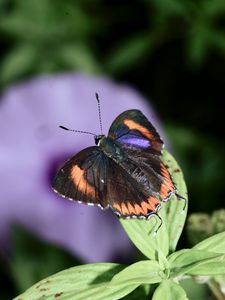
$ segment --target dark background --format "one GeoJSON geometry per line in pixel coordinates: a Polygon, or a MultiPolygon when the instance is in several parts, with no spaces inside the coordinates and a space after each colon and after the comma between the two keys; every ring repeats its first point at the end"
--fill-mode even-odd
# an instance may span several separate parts
{"type": "MultiPolygon", "coordinates": [[[[224,117],[225,75],[225,1],[166,0],[116,1],[84,0],[73,1],[8,0],[0,0],[0,56],[0,81],[1,91],[16,82],[41,74],[52,74],[68,71],[81,71],[85,73],[109,76],[119,82],[125,82],[136,88],[151,101],[163,124],[177,159],[183,168],[189,191],[189,212],[211,212],[219,208],[223,208],[225,168],[223,121],[224,117]]],[[[6,282],[5,286],[16,291],[16,278],[7,270],[2,272],[6,282]]],[[[70,266],[74,258],[68,258],[68,263],[63,264],[63,268],[70,266]]]]}

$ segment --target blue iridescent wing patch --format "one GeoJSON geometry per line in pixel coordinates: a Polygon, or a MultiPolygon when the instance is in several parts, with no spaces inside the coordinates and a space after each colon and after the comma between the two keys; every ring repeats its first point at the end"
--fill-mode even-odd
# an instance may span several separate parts
{"type": "Polygon", "coordinates": [[[124,112],[117,117],[112,124],[109,130],[108,138],[109,137],[113,139],[123,147],[133,148],[138,150],[141,149],[147,149],[151,150],[154,154],[161,155],[163,146],[163,142],[160,137],[158,133],[154,127],[142,113],[141,111],[133,109],[134,110],[129,110],[124,112]]]}
{"type": "Polygon", "coordinates": [[[142,148],[147,148],[151,147],[151,141],[143,137],[141,134],[132,132],[121,136],[122,137],[117,138],[117,142],[124,144],[125,144],[142,148]]]}

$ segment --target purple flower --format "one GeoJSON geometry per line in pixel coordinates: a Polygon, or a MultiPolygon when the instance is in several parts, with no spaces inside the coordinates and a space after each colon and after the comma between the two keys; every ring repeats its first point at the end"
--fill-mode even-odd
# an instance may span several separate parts
{"type": "Polygon", "coordinates": [[[132,108],[139,108],[156,125],[157,121],[152,110],[143,97],[130,87],[117,84],[105,78],[99,78],[78,74],[66,74],[64,75],[39,77],[11,87],[3,93],[0,105],[0,180],[1,184],[0,195],[0,243],[7,237],[12,223],[19,223],[30,229],[43,238],[49,240],[62,246],[85,261],[91,262],[112,260],[116,257],[127,256],[133,248],[130,241],[123,231],[115,215],[110,211],[102,211],[98,208],[70,202],[55,194],[51,189],[51,178],[59,164],[82,149],[94,144],[93,136],[63,131],[57,127],[62,124],[70,128],[89,131],[99,134],[100,130],[95,92],[100,94],[103,131],[107,134],[110,125],[116,116],[124,110],[132,108]]]}

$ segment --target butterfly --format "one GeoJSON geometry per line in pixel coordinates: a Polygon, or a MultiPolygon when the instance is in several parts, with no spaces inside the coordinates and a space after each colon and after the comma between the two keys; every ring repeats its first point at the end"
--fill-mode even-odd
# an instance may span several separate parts
{"type": "MultiPolygon", "coordinates": [[[[167,201],[176,191],[175,185],[168,170],[161,159],[164,144],[158,133],[154,127],[141,111],[136,109],[132,109],[123,112],[114,120],[110,128],[107,136],[103,135],[95,135],[95,142],[96,146],[89,147],[84,149],[67,161],[57,173],[53,180],[52,186],[54,191],[66,198],[90,205],[96,205],[104,209],[110,208],[119,216],[126,218],[142,218],[147,219],[158,212],[161,207],[161,201],[167,201]]],[[[62,126],[63,129],[68,129],[62,126]]]]}

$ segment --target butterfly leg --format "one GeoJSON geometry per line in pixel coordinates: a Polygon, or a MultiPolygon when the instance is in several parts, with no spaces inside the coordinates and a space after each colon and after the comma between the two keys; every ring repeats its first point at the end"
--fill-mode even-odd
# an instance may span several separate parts
{"type": "Polygon", "coordinates": [[[180,200],[184,201],[184,204],[183,211],[185,211],[187,204],[187,199],[180,195],[176,193],[175,194],[179,201],[180,200]]]}
{"type": "Polygon", "coordinates": [[[155,213],[155,216],[159,219],[160,223],[157,228],[154,232],[154,236],[156,236],[158,232],[158,231],[161,227],[163,223],[162,218],[157,214],[159,213],[155,213]]]}
{"type": "MultiPolygon", "coordinates": [[[[153,235],[156,236],[156,235],[158,232],[158,231],[161,227],[163,222],[162,218],[157,214],[159,213],[153,213],[152,212],[151,217],[155,217],[159,219],[160,223],[157,227],[157,228],[158,229],[154,230],[153,235]]],[[[153,230],[151,230],[148,235],[150,235],[152,231],[153,230]]],[[[154,227],[156,227],[157,223],[156,221],[156,223],[154,227]]]]}

